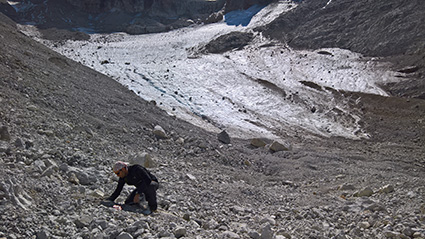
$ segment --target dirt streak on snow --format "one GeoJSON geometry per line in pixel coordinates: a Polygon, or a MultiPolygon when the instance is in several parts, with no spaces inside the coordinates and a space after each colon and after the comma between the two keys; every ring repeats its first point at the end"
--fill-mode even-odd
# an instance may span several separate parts
{"type": "Polygon", "coordinates": [[[89,41],[69,41],[58,47],[50,47],[66,56],[112,77],[138,94],[147,101],[155,100],[161,108],[178,117],[215,132],[225,128],[232,136],[245,137],[261,136],[274,138],[287,134],[294,135],[301,129],[325,136],[340,136],[354,138],[368,136],[359,126],[360,114],[350,111],[346,101],[340,102],[333,98],[332,89],[386,95],[376,84],[394,79],[391,73],[371,59],[364,59],[361,55],[340,49],[322,49],[329,54],[320,54],[316,51],[297,51],[280,44],[264,47],[269,41],[258,34],[252,44],[241,50],[218,54],[201,55],[189,50],[198,48],[219,36],[234,31],[251,31],[252,27],[268,21],[280,12],[290,9],[287,2],[267,7],[254,17],[248,27],[234,27],[221,23],[186,28],[164,33],[133,36],[121,33],[107,35],[93,34],[89,41]],[[312,82],[318,85],[318,89],[307,86],[301,82],[312,82]]]}

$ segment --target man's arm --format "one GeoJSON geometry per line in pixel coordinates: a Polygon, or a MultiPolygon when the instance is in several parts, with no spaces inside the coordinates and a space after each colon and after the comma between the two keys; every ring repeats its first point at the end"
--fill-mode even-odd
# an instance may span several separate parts
{"type": "Polygon", "coordinates": [[[116,188],[114,192],[108,199],[109,200],[114,201],[120,194],[124,186],[125,182],[123,178],[120,178],[118,182],[117,188],[116,188]]]}

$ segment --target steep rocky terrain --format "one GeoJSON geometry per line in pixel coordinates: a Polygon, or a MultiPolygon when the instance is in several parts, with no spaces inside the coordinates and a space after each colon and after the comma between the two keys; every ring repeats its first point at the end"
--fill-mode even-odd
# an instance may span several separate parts
{"type": "Polygon", "coordinates": [[[0,11],[19,23],[24,24],[28,23],[37,25],[39,28],[56,30],[57,29],[88,32],[116,32],[120,31],[132,34],[140,34],[162,32],[177,28],[185,27],[195,23],[212,22],[223,20],[223,14],[234,10],[245,9],[255,4],[267,4],[272,0],[246,0],[242,1],[222,0],[181,0],[177,1],[171,0],[86,0],[49,0],[45,1],[31,0],[19,0],[14,2],[14,9],[5,1],[0,1],[0,11]]]}
{"type": "MultiPolygon", "coordinates": [[[[20,33],[10,19],[0,14],[0,238],[255,238],[425,238],[425,103],[422,99],[377,96],[358,93],[335,91],[335,98],[347,99],[362,112],[362,125],[370,135],[370,139],[350,140],[342,138],[300,137],[283,139],[292,143],[292,150],[274,152],[269,150],[269,145],[256,148],[248,139],[230,139],[230,144],[221,143],[217,136],[173,117],[157,108],[153,102],[146,102],[115,81],[56,53],[20,33]],[[150,217],[102,206],[100,202],[112,192],[116,184],[116,177],[110,169],[115,160],[135,162],[149,162],[151,171],[160,179],[159,199],[160,209],[150,217]],[[154,131],[155,126],[161,126],[169,137],[159,138],[154,131]]],[[[127,187],[118,200],[123,201],[131,187],[127,187]]]]}

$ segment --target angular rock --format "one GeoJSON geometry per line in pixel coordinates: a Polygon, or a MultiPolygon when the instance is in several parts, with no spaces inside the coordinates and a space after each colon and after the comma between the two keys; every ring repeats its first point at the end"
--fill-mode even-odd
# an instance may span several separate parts
{"type": "Polygon", "coordinates": [[[126,232],[122,232],[115,238],[118,239],[133,239],[132,235],[126,232]]]}
{"type": "Polygon", "coordinates": [[[285,151],[289,151],[290,149],[290,147],[288,146],[286,146],[282,143],[275,141],[270,145],[269,149],[274,152],[285,151]]]}
{"type": "Polygon", "coordinates": [[[250,238],[255,239],[259,239],[260,238],[260,234],[256,231],[250,231],[249,233],[248,231],[248,236],[250,236],[250,238]]]}
{"type": "Polygon", "coordinates": [[[36,233],[36,239],[47,239],[49,238],[48,233],[47,231],[43,230],[39,231],[36,233]]]}
{"type": "Polygon", "coordinates": [[[7,127],[8,126],[0,126],[0,140],[5,141],[10,141],[11,137],[9,133],[9,131],[7,127]]]}
{"type": "Polygon", "coordinates": [[[357,197],[367,197],[372,196],[374,192],[373,191],[371,188],[367,187],[363,189],[353,194],[355,195],[352,196],[357,197]]]}
{"type": "Polygon", "coordinates": [[[382,193],[390,193],[394,192],[394,187],[392,185],[388,184],[389,185],[386,185],[379,189],[379,192],[382,193]]]}
{"type": "Polygon", "coordinates": [[[222,132],[218,134],[218,140],[223,143],[226,144],[230,144],[231,140],[230,141],[230,136],[228,134],[224,129],[222,132]]]}
{"type": "Polygon", "coordinates": [[[15,140],[15,144],[14,142],[15,147],[22,148],[24,148],[24,142],[21,138],[18,138],[15,140]]]}
{"type": "Polygon", "coordinates": [[[262,139],[258,138],[253,138],[252,140],[251,138],[250,144],[255,147],[259,148],[261,147],[265,147],[267,143],[262,139]]]}
{"type": "Polygon", "coordinates": [[[176,238],[180,238],[185,236],[186,234],[186,228],[182,227],[177,227],[174,231],[174,235],[176,238]]]}
{"type": "Polygon", "coordinates": [[[168,137],[168,136],[165,131],[161,126],[157,125],[158,126],[155,126],[153,130],[153,134],[154,134],[156,138],[161,139],[167,139],[168,137]]]}
{"type": "Polygon", "coordinates": [[[346,183],[344,184],[341,185],[341,187],[340,185],[338,189],[342,191],[350,190],[354,190],[356,189],[354,185],[346,183]]]}
{"type": "Polygon", "coordinates": [[[261,234],[260,239],[273,239],[274,233],[274,231],[272,229],[270,224],[268,224],[264,226],[261,230],[261,234]]]}
{"type": "Polygon", "coordinates": [[[240,237],[239,235],[231,231],[224,231],[221,235],[220,239],[221,238],[226,239],[239,239],[240,237]]]}
{"type": "Polygon", "coordinates": [[[138,154],[134,157],[130,158],[129,160],[131,164],[137,164],[141,165],[146,168],[152,168],[156,167],[157,164],[156,163],[152,158],[151,155],[145,152],[138,154]]]}

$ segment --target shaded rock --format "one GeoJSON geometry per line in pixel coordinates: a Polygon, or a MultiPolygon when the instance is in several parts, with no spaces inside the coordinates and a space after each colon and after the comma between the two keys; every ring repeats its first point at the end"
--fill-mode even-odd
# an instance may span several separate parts
{"type": "Polygon", "coordinates": [[[89,226],[89,225],[92,221],[92,217],[87,215],[84,215],[80,216],[81,217],[75,219],[74,222],[77,227],[77,228],[81,228],[89,226]]]}
{"type": "Polygon", "coordinates": [[[24,142],[21,138],[18,138],[15,140],[15,144],[14,142],[15,147],[22,148],[24,148],[24,142]]]}
{"type": "Polygon", "coordinates": [[[1,126],[0,129],[0,140],[6,141],[10,141],[11,138],[7,127],[5,126],[1,126]]]}
{"type": "Polygon", "coordinates": [[[133,239],[133,237],[131,236],[132,235],[126,232],[122,232],[115,238],[118,239],[133,239]]]}
{"type": "Polygon", "coordinates": [[[138,154],[134,157],[134,156],[129,158],[130,163],[133,164],[137,164],[141,165],[146,168],[151,168],[156,167],[157,164],[156,163],[152,158],[151,155],[145,152],[138,154]]]}
{"type": "Polygon", "coordinates": [[[268,224],[262,228],[261,231],[261,235],[260,239],[273,239],[274,233],[274,231],[272,229],[270,224],[268,224]]]}
{"type": "Polygon", "coordinates": [[[36,239],[49,239],[48,232],[44,230],[40,230],[42,231],[38,231],[36,234],[36,239]]]}
{"type": "Polygon", "coordinates": [[[386,185],[379,189],[379,192],[382,193],[389,193],[394,192],[394,188],[393,186],[388,184],[389,185],[386,185]]]}
{"type": "Polygon", "coordinates": [[[338,189],[342,191],[350,190],[354,190],[356,189],[354,185],[346,183],[341,185],[340,185],[338,189]]]}
{"type": "Polygon", "coordinates": [[[223,20],[224,19],[224,15],[222,11],[217,12],[213,13],[212,14],[208,16],[208,17],[205,21],[205,23],[215,23],[223,20]]]}
{"type": "Polygon", "coordinates": [[[177,227],[174,231],[174,235],[176,238],[180,238],[185,236],[186,234],[186,228],[182,227],[177,227]]]}
{"type": "Polygon", "coordinates": [[[254,37],[255,36],[251,33],[237,32],[231,32],[231,33],[224,35],[221,36],[216,39],[215,39],[208,43],[205,47],[205,52],[208,53],[222,53],[235,49],[240,49],[245,46],[249,44],[254,37]]]}
{"type": "Polygon", "coordinates": [[[249,234],[250,238],[255,239],[259,239],[260,238],[260,234],[256,231],[250,231],[249,233],[248,231],[248,236],[249,234]]]}
{"type": "Polygon", "coordinates": [[[374,193],[372,189],[368,187],[367,187],[359,191],[356,192],[356,194],[355,192],[353,196],[356,197],[368,197],[372,195],[374,194],[372,193],[374,193]]]}
{"type": "Polygon", "coordinates": [[[258,138],[253,138],[252,140],[251,138],[250,145],[251,145],[258,148],[261,147],[265,147],[267,143],[266,144],[265,140],[258,138]]]}
{"type": "Polygon", "coordinates": [[[41,175],[42,177],[46,176],[50,176],[54,174],[56,170],[57,172],[58,168],[59,167],[52,165],[45,170],[43,172],[41,175]]]}
{"type": "Polygon", "coordinates": [[[282,143],[275,141],[270,145],[269,149],[273,152],[285,151],[289,151],[290,149],[290,147],[285,145],[282,143]]]}
{"type": "Polygon", "coordinates": [[[220,239],[221,238],[226,239],[239,239],[240,237],[239,235],[231,231],[224,231],[221,235],[220,239]]]}
{"type": "Polygon", "coordinates": [[[230,144],[231,140],[230,141],[230,136],[228,134],[224,129],[222,132],[218,134],[218,140],[223,143],[226,144],[230,144]]]}
{"type": "Polygon", "coordinates": [[[168,137],[168,136],[165,131],[161,126],[157,125],[158,126],[155,126],[153,130],[153,134],[159,139],[167,139],[168,137]]]}

